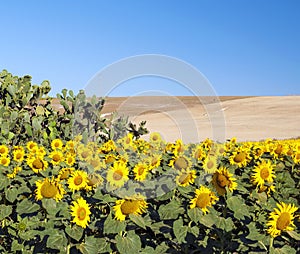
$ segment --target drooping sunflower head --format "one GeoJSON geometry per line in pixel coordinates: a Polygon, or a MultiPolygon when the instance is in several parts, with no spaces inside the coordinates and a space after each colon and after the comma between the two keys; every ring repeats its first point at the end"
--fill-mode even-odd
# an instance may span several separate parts
{"type": "Polygon", "coordinates": [[[252,182],[259,187],[261,187],[265,185],[265,183],[272,183],[275,177],[274,170],[275,167],[270,160],[263,160],[263,161],[258,164],[258,165],[254,167],[252,176],[251,177],[252,182]]]}
{"type": "Polygon", "coordinates": [[[60,180],[64,180],[68,179],[71,175],[72,173],[75,169],[71,167],[67,168],[62,168],[59,173],[58,175],[58,179],[60,180]]]}
{"type": "Polygon", "coordinates": [[[176,177],[176,183],[180,186],[186,187],[187,186],[194,183],[196,176],[196,172],[195,170],[191,170],[187,169],[187,170],[184,169],[180,171],[176,177]]]}
{"type": "Polygon", "coordinates": [[[72,202],[71,209],[71,215],[75,218],[73,218],[72,222],[76,223],[77,225],[83,228],[85,228],[87,227],[89,222],[90,222],[90,217],[91,213],[90,208],[87,202],[81,197],[75,201],[72,202]]]}
{"type": "Polygon", "coordinates": [[[231,192],[237,188],[237,186],[236,179],[234,178],[232,173],[230,173],[228,169],[224,167],[220,167],[213,175],[212,179],[212,183],[216,190],[219,195],[224,195],[226,192],[226,187],[231,192]]]}
{"type": "Polygon", "coordinates": [[[150,169],[148,165],[144,163],[138,163],[133,169],[133,170],[135,177],[134,179],[139,181],[143,181],[145,180],[148,173],[150,169]]]}
{"type": "Polygon", "coordinates": [[[99,186],[103,183],[104,180],[103,180],[102,176],[96,173],[93,173],[88,175],[88,180],[86,188],[86,190],[91,190],[99,186]]]}
{"type": "Polygon", "coordinates": [[[136,195],[131,197],[127,197],[124,199],[118,200],[117,199],[116,204],[113,208],[115,212],[115,218],[120,221],[121,221],[125,220],[126,216],[130,214],[140,215],[145,212],[148,206],[147,202],[146,202],[144,197],[141,195],[136,195]]]}
{"type": "Polygon", "coordinates": [[[37,189],[35,190],[36,196],[36,200],[40,200],[44,198],[52,198],[58,201],[62,199],[65,192],[62,185],[56,180],[54,179],[50,180],[47,178],[43,179],[45,180],[40,180],[36,182],[36,185],[37,189]]]}
{"type": "Polygon", "coordinates": [[[69,177],[68,182],[69,189],[73,191],[74,193],[74,191],[86,188],[86,187],[88,183],[88,176],[86,172],[81,170],[75,170],[74,172],[73,170],[71,177],[69,177]]]}
{"type": "Polygon", "coordinates": [[[208,188],[204,186],[200,186],[200,188],[195,190],[195,196],[190,202],[190,209],[195,208],[197,207],[201,209],[204,214],[207,214],[205,213],[209,212],[208,207],[212,207],[218,199],[212,191],[208,188]]]}
{"type": "Polygon", "coordinates": [[[113,166],[110,167],[107,173],[107,180],[111,186],[122,187],[129,178],[128,175],[129,175],[129,171],[125,162],[121,161],[118,161],[114,162],[113,166]]]}
{"type": "Polygon", "coordinates": [[[170,160],[169,165],[170,166],[175,169],[178,170],[186,170],[190,168],[192,163],[191,162],[191,161],[187,156],[183,155],[179,155],[177,156],[172,156],[174,157],[170,160]]]}
{"type": "Polygon", "coordinates": [[[294,230],[295,225],[294,224],[294,220],[295,216],[294,214],[297,210],[298,208],[293,204],[286,204],[283,202],[277,204],[277,208],[274,209],[274,211],[270,213],[268,222],[267,223],[268,228],[267,232],[273,237],[275,237],[279,235],[284,231],[290,231],[294,230]]]}

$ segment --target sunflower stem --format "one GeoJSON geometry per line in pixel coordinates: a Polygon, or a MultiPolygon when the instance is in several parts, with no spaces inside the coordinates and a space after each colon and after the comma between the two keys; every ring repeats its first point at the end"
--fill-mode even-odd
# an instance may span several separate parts
{"type": "Polygon", "coordinates": [[[273,243],[274,239],[271,235],[270,237],[270,241],[269,248],[269,252],[270,252],[272,248],[273,250],[273,243]]]}

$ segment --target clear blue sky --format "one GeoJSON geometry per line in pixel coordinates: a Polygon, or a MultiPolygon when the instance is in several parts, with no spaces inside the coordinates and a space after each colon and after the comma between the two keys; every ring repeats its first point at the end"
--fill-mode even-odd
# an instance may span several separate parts
{"type": "MultiPolygon", "coordinates": [[[[16,75],[31,74],[34,84],[46,79],[50,81],[53,95],[65,88],[75,91],[84,88],[91,77],[106,66],[123,58],[143,54],[162,54],[178,58],[191,64],[204,74],[211,83],[218,95],[283,95],[300,94],[300,0],[201,0],[196,1],[156,0],[113,1],[89,0],[46,0],[42,1],[32,0],[1,1],[0,18],[1,30],[0,45],[1,49],[0,62],[0,69],[6,69],[16,75]]],[[[131,95],[140,89],[171,87],[170,93],[177,95],[186,95],[187,91],[169,81],[157,78],[148,80],[142,78],[126,83],[113,95],[131,95]]]]}

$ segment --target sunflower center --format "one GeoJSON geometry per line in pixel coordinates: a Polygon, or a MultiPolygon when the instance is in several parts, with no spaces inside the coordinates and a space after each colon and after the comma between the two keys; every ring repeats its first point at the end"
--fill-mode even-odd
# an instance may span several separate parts
{"type": "Polygon", "coordinates": [[[41,190],[41,195],[46,198],[51,198],[55,197],[56,193],[57,195],[58,190],[56,186],[48,182],[46,182],[42,185],[41,190]]]}
{"type": "Polygon", "coordinates": [[[81,154],[82,158],[84,158],[84,159],[88,157],[89,153],[88,151],[83,151],[81,154]]]}
{"type": "Polygon", "coordinates": [[[280,154],[282,153],[283,149],[282,145],[278,145],[276,149],[275,148],[274,152],[279,155],[280,154]]]}
{"type": "Polygon", "coordinates": [[[188,167],[188,163],[186,159],[182,157],[180,157],[176,159],[174,165],[175,168],[178,169],[186,169],[188,167]]]}
{"type": "Polygon", "coordinates": [[[158,140],[158,136],[156,135],[155,134],[152,138],[153,141],[157,141],[158,140]]]}
{"type": "Polygon", "coordinates": [[[280,216],[277,221],[276,226],[278,230],[283,230],[289,225],[291,221],[290,214],[287,212],[283,212],[280,216]]]}
{"type": "Polygon", "coordinates": [[[56,162],[60,161],[60,156],[57,154],[55,154],[52,159],[54,159],[52,160],[56,162]]]}
{"type": "Polygon", "coordinates": [[[90,165],[94,167],[95,169],[98,165],[99,167],[99,161],[96,159],[94,159],[90,161],[90,165]]]}
{"type": "Polygon", "coordinates": [[[121,206],[121,210],[122,214],[126,215],[134,213],[137,211],[140,205],[139,201],[137,200],[125,200],[123,204],[121,206]]]}
{"type": "Polygon", "coordinates": [[[243,152],[239,152],[234,158],[234,161],[237,163],[239,163],[245,160],[246,156],[247,155],[243,152]]]}
{"type": "Polygon", "coordinates": [[[178,178],[179,183],[184,184],[188,183],[190,179],[190,174],[188,173],[184,173],[180,175],[179,180],[178,178]]]}
{"type": "Polygon", "coordinates": [[[38,158],[34,160],[32,164],[32,165],[35,169],[39,169],[43,168],[43,162],[38,158]]]}
{"type": "Polygon", "coordinates": [[[121,180],[123,176],[123,172],[121,170],[118,170],[114,171],[113,175],[113,179],[116,181],[117,181],[121,180]]]}
{"type": "Polygon", "coordinates": [[[115,160],[116,159],[112,156],[108,156],[105,161],[107,162],[105,163],[113,163],[115,160]]]}
{"type": "Polygon", "coordinates": [[[225,188],[229,183],[228,178],[222,174],[218,174],[217,179],[217,183],[221,188],[225,188]]]}
{"type": "Polygon", "coordinates": [[[260,171],[260,175],[262,179],[266,180],[269,176],[270,174],[268,168],[262,168],[260,171]]]}
{"type": "Polygon", "coordinates": [[[83,180],[82,176],[76,176],[74,180],[74,184],[76,185],[80,185],[83,181],[83,180]]]}
{"type": "Polygon", "coordinates": [[[22,154],[18,153],[16,155],[16,159],[18,160],[22,158],[22,154]]]}
{"type": "Polygon", "coordinates": [[[208,161],[206,165],[208,169],[212,169],[214,166],[215,165],[213,161],[209,160],[211,161],[208,161]]]}
{"type": "Polygon", "coordinates": [[[80,207],[79,209],[78,207],[77,214],[77,218],[80,220],[84,220],[86,217],[86,209],[82,207],[80,207]]]}
{"type": "Polygon", "coordinates": [[[1,164],[5,164],[4,165],[9,161],[5,158],[2,158],[1,160],[1,164]]]}
{"type": "Polygon", "coordinates": [[[140,166],[138,169],[138,175],[142,175],[144,173],[145,169],[143,166],[140,166]]]}
{"type": "Polygon", "coordinates": [[[3,154],[4,154],[6,150],[4,150],[6,149],[2,147],[1,149],[0,147],[0,153],[3,154]]]}
{"type": "Polygon", "coordinates": [[[197,199],[196,203],[197,207],[202,208],[204,208],[209,205],[210,201],[211,201],[211,197],[210,197],[209,193],[200,193],[197,199]]]}

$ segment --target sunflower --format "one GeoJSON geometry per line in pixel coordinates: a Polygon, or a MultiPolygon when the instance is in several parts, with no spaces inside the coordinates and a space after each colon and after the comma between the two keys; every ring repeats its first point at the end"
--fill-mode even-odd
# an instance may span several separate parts
{"type": "Polygon", "coordinates": [[[200,189],[196,189],[195,192],[195,196],[190,202],[190,207],[191,209],[197,207],[201,209],[204,214],[207,214],[205,213],[209,212],[208,207],[212,207],[218,199],[212,191],[208,188],[204,186],[201,186],[200,189]]]}
{"type": "Polygon", "coordinates": [[[116,204],[113,208],[115,212],[115,218],[120,221],[124,221],[127,215],[131,214],[140,215],[143,213],[145,213],[148,206],[147,202],[146,202],[144,197],[141,195],[133,195],[135,196],[124,198],[126,199],[118,200],[117,199],[116,204]]]}
{"type": "Polygon", "coordinates": [[[86,172],[81,170],[76,170],[72,172],[71,177],[69,177],[68,182],[69,189],[74,192],[74,191],[86,188],[88,181],[88,176],[86,172]]]}
{"type": "Polygon", "coordinates": [[[118,156],[112,153],[105,155],[105,160],[104,158],[105,164],[114,163],[116,160],[117,162],[118,156]]]}
{"type": "Polygon", "coordinates": [[[162,138],[160,134],[161,133],[156,132],[152,132],[150,135],[149,141],[152,145],[156,146],[160,146],[161,142],[162,142],[162,138]]]}
{"type": "Polygon", "coordinates": [[[193,150],[192,153],[192,157],[198,161],[198,162],[203,160],[206,156],[206,154],[205,150],[201,145],[197,145],[193,150]]]}
{"type": "Polygon", "coordinates": [[[216,172],[218,165],[217,158],[218,157],[213,155],[209,155],[204,159],[203,164],[202,168],[203,166],[203,168],[206,173],[211,174],[215,172],[216,172]]]}
{"type": "Polygon", "coordinates": [[[54,139],[51,143],[51,148],[54,150],[62,150],[63,148],[63,143],[61,139],[54,139]]]}
{"type": "Polygon", "coordinates": [[[17,162],[22,162],[24,160],[25,152],[23,147],[19,146],[15,146],[13,150],[13,160],[17,162]]]}
{"type": "Polygon", "coordinates": [[[7,156],[9,152],[9,148],[5,145],[0,145],[0,156],[7,156]]]}
{"type": "Polygon", "coordinates": [[[71,216],[73,216],[74,217],[72,221],[73,222],[77,224],[79,226],[85,229],[90,221],[90,214],[91,214],[89,204],[81,197],[74,201],[73,201],[70,207],[71,209],[71,216]]]}
{"type": "Polygon", "coordinates": [[[50,180],[47,178],[43,179],[45,180],[39,180],[36,182],[36,186],[37,188],[35,191],[36,196],[36,200],[40,200],[44,198],[52,198],[58,201],[62,199],[64,194],[65,194],[65,191],[63,187],[58,181],[54,179],[50,180]]]}
{"type": "Polygon", "coordinates": [[[146,141],[142,139],[137,139],[139,140],[134,140],[133,143],[134,148],[136,149],[138,153],[142,154],[146,154],[148,151],[150,147],[150,144],[146,141]]]}
{"type": "Polygon", "coordinates": [[[79,145],[76,152],[78,156],[78,158],[82,161],[87,161],[92,157],[93,153],[90,148],[83,145],[79,145]]]}
{"type": "Polygon", "coordinates": [[[8,178],[12,179],[16,177],[17,173],[21,171],[22,169],[22,168],[18,166],[14,168],[12,173],[8,173],[7,176],[8,178]]]}
{"type": "Polygon", "coordinates": [[[63,153],[59,150],[55,150],[53,151],[49,154],[49,158],[53,159],[51,161],[51,163],[54,165],[58,165],[63,161],[65,160],[63,153]]]}
{"type": "Polygon", "coordinates": [[[112,140],[110,140],[108,141],[103,144],[102,145],[99,149],[98,147],[98,151],[101,155],[101,153],[107,154],[111,152],[116,150],[116,146],[114,141],[112,140]]]}
{"type": "Polygon", "coordinates": [[[277,141],[275,142],[271,144],[270,144],[269,148],[270,150],[270,154],[276,159],[280,158],[281,157],[287,153],[288,149],[287,144],[283,142],[279,141],[277,141]]]}
{"type": "Polygon", "coordinates": [[[65,163],[69,166],[73,166],[76,161],[75,154],[69,152],[65,154],[65,160],[64,158],[65,163]]]}
{"type": "Polygon", "coordinates": [[[88,175],[88,180],[86,188],[87,191],[88,189],[88,191],[99,186],[103,183],[104,180],[103,180],[102,176],[96,173],[93,173],[88,175]]]}
{"type": "Polygon", "coordinates": [[[116,142],[121,145],[121,148],[122,146],[125,150],[128,149],[132,149],[133,147],[133,135],[132,133],[128,133],[126,136],[121,139],[120,139],[116,142]]]}
{"type": "Polygon", "coordinates": [[[224,195],[226,192],[226,186],[230,192],[231,192],[237,188],[237,186],[236,179],[232,176],[234,175],[230,173],[228,169],[222,166],[214,173],[212,179],[212,183],[216,190],[219,195],[224,195]]]}
{"type": "Polygon", "coordinates": [[[118,187],[122,187],[128,179],[129,171],[127,167],[125,162],[121,161],[115,161],[113,165],[113,166],[110,167],[107,173],[107,180],[110,184],[111,185],[118,187]]]}
{"type": "Polygon", "coordinates": [[[151,171],[153,169],[159,167],[162,159],[162,155],[161,154],[157,154],[153,153],[155,154],[151,154],[151,156],[146,159],[145,160],[146,164],[147,162],[150,168],[151,171]]]}
{"type": "Polygon", "coordinates": [[[275,165],[272,165],[271,161],[269,160],[264,160],[256,166],[254,167],[253,172],[254,172],[251,177],[252,182],[259,187],[261,187],[265,185],[265,183],[272,183],[275,177],[274,171],[275,165]]]}
{"type": "Polygon", "coordinates": [[[173,148],[173,152],[175,156],[179,156],[179,155],[183,154],[186,149],[186,145],[184,145],[183,141],[181,139],[177,139],[179,140],[176,140],[176,142],[173,148]]]}
{"type": "Polygon", "coordinates": [[[37,147],[38,149],[38,144],[37,143],[33,141],[29,141],[28,143],[27,141],[26,148],[31,152],[36,151],[37,147]]]}
{"type": "Polygon", "coordinates": [[[43,159],[43,157],[35,156],[31,156],[27,159],[27,163],[30,167],[35,173],[38,173],[43,170],[46,170],[48,166],[48,162],[43,159]]]}
{"type": "Polygon", "coordinates": [[[170,161],[168,165],[175,169],[180,170],[184,169],[186,170],[190,168],[192,163],[191,162],[189,158],[184,155],[180,155],[176,156],[173,156],[173,157],[170,161]]]}
{"type": "Polygon", "coordinates": [[[271,236],[275,238],[276,236],[280,235],[282,231],[290,231],[294,230],[295,225],[294,225],[293,221],[296,216],[294,216],[295,210],[296,212],[298,208],[293,204],[286,204],[283,202],[277,203],[277,208],[275,208],[273,212],[271,212],[269,216],[269,220],[266,225],[269,227],[267,231],[271,236]]]}
{"type": "Polygon", "coordinates": [[[93,156],[88,162],[92,167],[93,169],[97,171],[98,170],[105,167],[104,162],[101,162],[100,158],[97,156],[93,156]]]}
{"type": "Polygon", "coordinates": [[[183,170],[179,172],[176,178],[176,183],[181,186],[185,187],[189,185],[194,183],[196,176],[196,171],[194,170],[187,170],[183,169],[183,170]]]}
{"type": "Polygon", "coordinates": [[[61,180],[65,180],[69,178],[69,177],[75,169],[71,167],[67,168],[62,168],[59,173],[58,175],[58,179],[61,180]]]}
{"type": "Polygon", "coordinates": [[[236,165],[240,168],[242,167],[246,167],[249,162],[251,158],[249,153],[248,148],[243,147],[239,147],[236,151],[233,152],[229,159],[230,164],[232,165],[236,165]]]}
{"type": "Polygon", "coordinates": [[[300,164],[300,150],[298,151],[296,151],[292,156],[292,158],[295,164],[300,164]]]}
{"type": "Polygon", "coordinates": [[[9,166],[10,162],[10,158],[6,155],[2,155],[4,156],[0,156],[0,165],[7,166],[5,167],[9,166]]]}
{"type": "Polygon", "coordinates": [[[133,170],[135,177],[134,179],[139,181],[143,181],[145,180],[148,173],[150,169],[148,165],[144,163],[140,163],[136,164],[134,168],[133,169],[133,170]]]}

